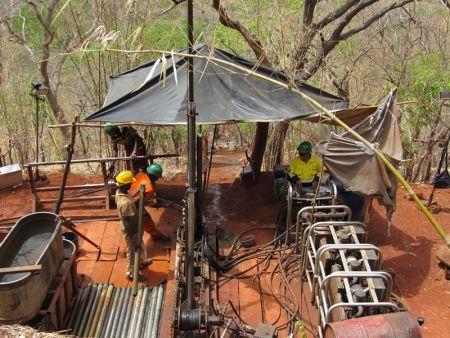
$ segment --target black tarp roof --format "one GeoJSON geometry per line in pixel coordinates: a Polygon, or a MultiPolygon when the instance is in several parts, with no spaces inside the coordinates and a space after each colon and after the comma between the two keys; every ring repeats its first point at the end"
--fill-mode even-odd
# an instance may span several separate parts
{"type": "MultiPolygon", "coordinates": [[[[316,112],[307,102],[294,92],[279,85],[213,61],[204,59],[194,59],[195,100],[198,114],[197,124],[213,124],[235,122],[266,122],[298,119],[312,114],[316,112]]],[[[110,78],[108,91],[104,107],[86,118],[87,121],[133,122],[151,125],[173,125],[186,124],[188,74],[187,69],[187,58],[168,55],[116,76],[110,78]]],[[[283,82],[289,83],[283,73],[257,64],[219,49],[210,49],[206,44],[195,47],[197,53],[201,55],[210,55],[218,59],[225,60],[283,82]]],[[[347,107],[348,101],[306,84],[299,80],[295,83],[302,92],[330,110],[339,110],[347,107]]]]}

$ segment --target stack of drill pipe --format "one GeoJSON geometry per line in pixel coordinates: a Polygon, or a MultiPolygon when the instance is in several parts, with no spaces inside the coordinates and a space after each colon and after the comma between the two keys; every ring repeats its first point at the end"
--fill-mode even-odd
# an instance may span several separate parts
{"type": "Polygon", "coordinates": [[[90,284],[86,287],[81,289],[76,299],[72,312],[67,321],[67,328],[69,328],[71,334],[81,337],[125,337],[134,338],[157,337],[162,309],[163,297],[163,285],[158,285],[153,288],[149,288],[141,286],[136,297],[132,297],[132,288],[117,288],[110,284],[90,284]]]}

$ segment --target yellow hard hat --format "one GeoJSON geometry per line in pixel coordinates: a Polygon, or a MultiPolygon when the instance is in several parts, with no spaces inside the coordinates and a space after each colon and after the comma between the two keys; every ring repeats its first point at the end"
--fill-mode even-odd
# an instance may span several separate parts
{"type": "Polygon", "coordinates": [[[133,176],[132,172],[129,170],[123,170],[125,171],[121,171],[115,178],[116,181],[118,186],[119,186],[135,182],[136,180],[133,176]]]}

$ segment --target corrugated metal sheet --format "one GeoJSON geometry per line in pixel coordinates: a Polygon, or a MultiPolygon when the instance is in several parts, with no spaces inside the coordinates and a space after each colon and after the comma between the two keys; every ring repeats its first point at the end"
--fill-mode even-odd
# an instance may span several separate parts
{"type": "Polygon", "coordinates": [[[132,288],[115,287],[111,284],[90,284],[81,290],[76,299],[74,308],[68,320],[67,328],[70,329],[70,333],[79,337],[105,337],[154,338],[158,337],[164,292],[163,286],[159,285],[152,288],[142,287],[138,290],[136,297],[132,297],[132,288]]]}

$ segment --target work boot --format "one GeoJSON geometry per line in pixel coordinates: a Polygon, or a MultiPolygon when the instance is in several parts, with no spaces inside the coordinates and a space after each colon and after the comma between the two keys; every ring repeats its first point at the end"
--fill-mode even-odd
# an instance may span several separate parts
{"type": "MultiPolygon", "coordinates": [[[[146,277],[143,275],[139,273],[138,276],[138,282],[142,282],[146,281],[146,277]]],[[[133,279],[133,273],[131,272],[127,272],[126,276],[128,280],[132,281],[133,279]]]]}
{"type": "Polygon", "coordinates": [[[143,259],[139,265],[139,269],[144,269],[152,264],[153,264],[153,260],[150,258],[146,258],[148,259],[143,259]]]}
{"type": "Polygon", "coordinates": [[[167,242],[171,240],[171,238],[170,237],[165,235],[161,233],[157,233],[155,234],[151,234],[151,236],[153,240],[167,242]]]}

